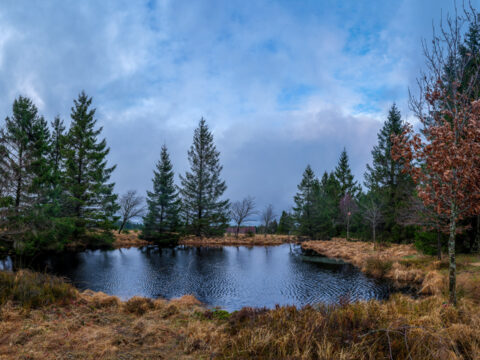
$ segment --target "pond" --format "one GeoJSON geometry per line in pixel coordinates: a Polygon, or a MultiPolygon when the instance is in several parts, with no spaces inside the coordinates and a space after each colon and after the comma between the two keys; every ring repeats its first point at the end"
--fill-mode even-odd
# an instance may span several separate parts
{"type": "MultiPolygon", "coordinates": [[[[124,300],[134,296],[173,298],[188,294],[192,294],[201,301],[209,306],[217,306],[229,311],[237,310],[245,306],[273,308],[276,304],[302,306],[307,304],[326,303],[336,303],[343,297],[351,300],[386,299],[392,291],[388,283],[367,277],[352,265],[304,252],[299,245],[285,244],[280,246],[254,247],[231,246],[217,247],[190,247],[160,248],[153,246],[138,248],[111,250],[99,250],[51,256],[36,262],[35,268],[66,277],[80,289],[88,289],[118,296],[124,300]]],[[[11,261],[6,260],[0,267],[11,268],[11,261]]]]}

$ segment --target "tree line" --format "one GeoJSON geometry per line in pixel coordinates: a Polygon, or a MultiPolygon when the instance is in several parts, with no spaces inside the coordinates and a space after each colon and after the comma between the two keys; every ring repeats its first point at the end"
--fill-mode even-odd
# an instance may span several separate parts
{"type": "MultiPolygon", "coordinates": [[[[372,163],[367,165],[362,185],[353,177],[346,148],[341,152],[336,168],[317,177],[310,165],[305,168],[290,210],[283,211],[278,221],[272,205],[267,205],[260,215],[263,231],[296,235],[314,239],[328,239],[339,236],[377,241],[414,242],[423,251],[441,256],[446,247],[449,257],[451,302],[455,303],[455,254],[458,250],[472,252],[480,251],[480,35],[479,14],[471,8],[443,23],[438,34],[434,34],[432,44],[423,48],[428,70],[419,78],[419,96],[410,96],[410,106],[421,127],[415,128],[403,121],[397,106],[393,104],[378,135],[378,141],[372,150],[372,163]]],[[[110,178],[116,166],[107,164],[109,149],[96,120],[91,98],[83,92],[73,101],[68,128],[58,116],[48,124],[31,99],[21,96],[14,100],[11,113],[0,127],[0,242],[1,250],[30,255],[45,251],[58,251],[70,246],[96,247],[109,246],[113,240],[112,229],[122,230],[131,218],[143,216],[142,237],[160,242],[175,240],[181,235],[212,236],[222,235],[230,222],[234,222],[237,230],[256,215],[255,200],[250,197],[232,203],[223,197],[227,186],[221,175],[220,155],[206,121],[202,118],[194,132],[193,141],[188,153],[190,169],[180,177],[180,186],[175,185],[175,176],[167,147],[163,146],[153,175],[151,191],[147,192],[147,207],[143,210],[143,200],[133,190],[118,198],[110,178]]]]}

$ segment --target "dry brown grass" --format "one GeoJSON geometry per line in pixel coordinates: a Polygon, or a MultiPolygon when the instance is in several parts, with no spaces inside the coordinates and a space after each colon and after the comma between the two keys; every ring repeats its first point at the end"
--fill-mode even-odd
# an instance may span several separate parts
{"type": "Polygon", "coordinates": [[[118,233],[118,231],[115,231],[114,234],[115,239],[113,245],[115,249],[121,248],[140,247],[149,245],[153,244],[150,242],[145,240],[139,239],[139,232],[130,231],[127,233],[118,233]]]}
{"type": "Polygon", "coordinates": [[[245,309],[231,316],[226,330],[229,335],[221,346],[221,356],[226,359],[347,359],[477,359],[480,355],[480,318],[477,307],[468,301],[462,300],[456,308],[446,305],[443,297],[436,296],[415,300],[403,295],[396,295],[386,302],[371,301],[331,306],[322,306],[318,309],[307,307],[300,309],[293,307],[281,307],[274,310],[261,312],[245,309]]]}
{"type": "Polygon", "coordinates": [[[213,350],[214,339],[221,339],[221,326],[198,319],[193,315],[204,309],[198,305],[185,305],[180,302],[155,301],[139,298],[126,302],[104,295],[83,293],[79,295],[78,299],[67,305],[57,306],[49,306],[27,312],[10,302],[1,307],[0,338],[0,359],[159,359],[208,359],[213,350]]]}
{"type": "MultiPolygon", "coordinates": [[[[293,307],[279,307],[273,310],[245,308],[231,314],[221,311],[206,310],[195,297],[189,295],[168,301],[163,299],[155,300],[137,297],[124,302],[113,296],[91,291],[77,292],[60,293],[55,302],[43,303],[37,308],[26,309],[20,301],[7,300],[0,309],[0,359],[260,359],[431,359],[480,359],[480,306],[464,296],[456,308],[447,304],[443,295],[436,295],[415,300],[405,295],[395,295],[385,302],[374,301],[350,303],[343,301],[334,306],[307,307],[300,309],[293,307]]],[[[13,274],[20,282],[25,280],[27,285],[31,283],[30,275],[13,274]]],[[[469,278],[459,278],[459,282],[471,283],[469,278]]],[[[428,280],[435,281],[435,275],[428,280]]],[[[72,287],[64,283],[65,288],[72,287]]]]}
{"type": "Polygon", "coordinates": [[[354,242],[339,238],[335,238],[329,241],[310,241],[302,243],[303,249],[309,249],[328,257],[341,259],[351,263],[356,266],[369,275],[381,278],[387,278],[395,281],[401,284],[421,284],[427,274],[428,266],[432,261],[431,257],[422,255],[411,245],[398,244],[382,245],[359,241],[354,242]]]}
{"type": "Polygon", "coordinates": [[[195,246],[270,246],[281,245],[287,243],[293,243],[298,241],[295,236],[268,234],[265,236],[262,234],[257,234],[253,236],[239,234],[238,238],[233,235],[226,235],[220,237],[204,238],[200,237],[190,236],[180,239],[179,243],[180,245],[195,246]]]}
{"type": "MultiPolygon", "coordinates": [[[[302,243],[302,248],[312,250],[322,255],[347,261],[358,267],[364,272],[371,276],[393,280],[398,285],[402,286],[406,285],[416,287],[420,295],[435,295],[446,294],[448,287],[447,279],[448,265],[447,259],[439,261],[434,257],[421,254],[411,245],[398,244],[382,245],[374,247],[373,243],[357,241],[353,242],[342,239],[336,238],[329,241],[310,241],[302,243]]],[[[480,302],[480,267],[476,266],[479,260],[479,256],[459,254],[457,258],[457,272],[458,276],[457,287],[460,296],[464,296],[476,302],[480,302]]]]}

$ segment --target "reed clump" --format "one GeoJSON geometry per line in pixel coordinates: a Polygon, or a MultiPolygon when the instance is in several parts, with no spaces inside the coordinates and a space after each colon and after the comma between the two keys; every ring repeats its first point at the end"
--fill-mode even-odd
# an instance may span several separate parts
{"type": "Polygon", "coordinates": [[[74,300],[77,296],[78,292],[74,287],[61,278],[36,272],[26,270],[22,270],[17,272],[0,271],[0,304],[3,305],[10,301],[26,309],[36,308],[57,303],[63,304],[74,300]]]}
{"type": "Polygon", "coordinates": [[[397,295],[385,302],[371,301],[367,302],[345,303],[333,306],[321,306],[317,308],[307,306],[301,309],[294,307],[279,307],[270,311],[259,311],[252,309],[244,309],[237,315],[231,314],[226,330],[228,334],[221,346],[220,355],[225,359],[381,359],[477,359],[480,355],[480,317],[469,302],[463,301],[455,308],[445,304],[442,297],[431,297],[419,300],[414,300],[403,295],[397,295]]]}

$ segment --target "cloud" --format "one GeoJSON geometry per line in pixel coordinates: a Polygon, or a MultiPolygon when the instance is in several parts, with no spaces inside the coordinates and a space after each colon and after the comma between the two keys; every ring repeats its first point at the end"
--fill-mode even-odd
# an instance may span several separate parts
{"type": "Polygon", "coordinates": [[[164,142],[169,147],[176,172],[181,174],[188,168],[187,153],[195,127],[201,116],[205,117],[213,132],[224,166],[224,176],[228,185],[227,196],[235,200],[247,195],[256,196],[259,206],[272,202],[279,211],[290,206],[303,170],[309,162],[320,176],[324,170],[332,170],[343,147],[347,148],[357,180],[361,180],[379,129],[391,103],[396,101],[403,113],[408,114],[407,87],[412,86],[422,64],[420,39],[431,35],[431,19],[440,16],[440,7],[447,11],[452,6],[450,2],[404,0],[399,2],[317,1],[294,2],[274,1],[133,1],[93,1],[3,2],[0,8],[0,114],[8,115],[14,98],[20,94],[30,96],[49,120],[58,114],[68,121],[73,98],[83,89],[94,98],[98,119],[111,148],[110,160],[118,165],[114,177],[119,193],[133,188],[143,192],[151,186],[152,170],[164,142]]]}

